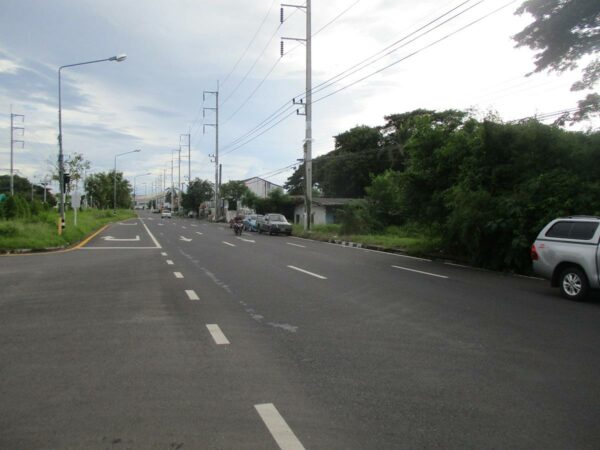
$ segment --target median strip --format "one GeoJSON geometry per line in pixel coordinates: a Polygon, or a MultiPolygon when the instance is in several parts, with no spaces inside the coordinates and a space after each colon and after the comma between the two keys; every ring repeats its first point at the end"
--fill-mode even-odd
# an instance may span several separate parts
{"type": "Polygon", "coordinates": [[[273,404],[269,403],[270,404],[261,404],[255,405],[255,408],[279,447],[283,450],[302,450],[305,448],[299,440],[281,415],[273,404]]]}
{"type": "Polygon", "coordinates": [[[320,279],[327,279],[327,277],[308,271],[291,265],[288,265],[287,267],[292,269],[309,275],[320,279]]]}
{"type": "Polygon", "coordinates": [[[426,275],[445,279],[446,279],[450,278],[447,276],[436,274],[431,273],[417,270],[399,266],[393,265],[391,267],[402,270],[409,271],[426,275]]]}
{"type": "Polygon", "coordinates": [[[186,293],[190,301],[191,300],[199,300],[199,298],[197,294],[196,294],[194,290],[185,290],[186,293]]]}
{"type": "Polygon", "coordinates": [[[217,324],[207,324],[206,326],[216,344],[219,345],[226,345],[230,344],[229,340],[226,337],[217,324]]]}

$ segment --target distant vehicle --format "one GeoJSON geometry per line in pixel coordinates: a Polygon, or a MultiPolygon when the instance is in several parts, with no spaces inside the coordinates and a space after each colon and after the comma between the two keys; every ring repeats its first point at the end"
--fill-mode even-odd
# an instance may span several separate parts
{"type": "Polygon", "coordinates": [[[172,214],[170,210],[163,210],[161,213],[161,218],[172,218],[172,214]]]}
{"type": "Polygon", "coordinates": [[[292,234],[292,227],[287,220],[282,214],[270,213],[257,220],[258,226],[258,233],[268,232],[270,235],[275,234],[285,234],[289,236],[292,234]]]}
{"type": "Polygon", "coordinates": [[[244,224],[244,229],[247,231],[258,231],[258,227],[257,222],[258,219],[263,217],[263,215],[253,214],[247,215],[243,222],[244,224]]]}
{"type": "Polygon", "coordinates": [[[564,218],[559,218],[552,221],[542,229],[531,248],[531,257],[535,273],[551,281],[551,286],[558,287],[565,298],[573,300],[584,300],[590,289],[600,289],[600,279],[599,275],[600,263],[600,251],[599,246],[600,232],[599,228],[600,217],[584,216],[573,216],[564,218]]]}

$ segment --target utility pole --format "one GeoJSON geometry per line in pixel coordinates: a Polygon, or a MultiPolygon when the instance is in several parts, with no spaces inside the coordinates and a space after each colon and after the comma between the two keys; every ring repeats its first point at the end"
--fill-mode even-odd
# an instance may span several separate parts
{"type": "Polygon", "coordinates": [[[305,129],[304,152],[305,176],[305,210],[306,214],[304,222],[304,230],[311,230],[312,202],[312,42],[311,19],[311,0],[307,0],[305,5],[297,5],[281,4],[280,20],[282,24],[284,20],[283,7],[290,7],[305,10],[306,18],[306,39],[282,37],[281,48],[281,57],[284,53],[284,49],[283,40],[292,40],[304,42],[306,46],[306,92],[305,96],[306,102],[297,102],[293,98],[293,104],[301,104],[304,108],[304,113],[296,112],[300,115],[305,115],[305,129]]]}
{"type": "Polygon", "coordinates": [[[174,207],[174,175],[173,170],[174,172],[173,159],[173,153],[178,150],[172,150],[171,153],[172,154],[171,159],[171,193],[170,210],[173,211],[174,207]]]}
{"type": "Polygon", "coordinates": [[[214,221],[218,220],[219,212],[219,187],[219,135],[219,82],[217,81],[217,91],[203,91],[203,100],[204,102],[207,94],[215,95],[215,108],[203,107],[203,117],[205,117],[206,110],[215,110],[215,122],[211,124],[203,124],[203,133],[205,132],[206,126],[211,126],[215,127],[215,155],[209,155],[211,158],[214,157],[215,169],[215,190],[214,188],[215,214],[214,221]]]}
{"type": "Polygon", "coordinates": [[[10,192],[11,196],[14,195],[14,159],[13,152],[15,143],[20,143],[22,148],[24,148],[24,140],[14,140],[14,130],[21,130],[21,136],[25,135],[24,134],[24,127],[18,127],[14,126],[15,118],[20,118],[22,124],[24,121],[25,115],[15,114],[12,113],[12,104],[10,110],[10,192]]]}
{"type": "Polygon", "coordinates": [[[179,146],[178,153],[178,185],[179,193],[177,197],[177,213],[179,213],[181,208],[181,156],[181,146],[179,146]]]}
{"type": "Polygon", "coordinates": [[[188,153],[188,191],[191,181],[191,130],[187,130],[189,131],[187,134],[180,134],[180,146],[187,147],[188,153]],[[187,143],[185,143],[186,141],[187,139],[187,143]],[[183,142],[182,140],[183,137],[183,142]]]}

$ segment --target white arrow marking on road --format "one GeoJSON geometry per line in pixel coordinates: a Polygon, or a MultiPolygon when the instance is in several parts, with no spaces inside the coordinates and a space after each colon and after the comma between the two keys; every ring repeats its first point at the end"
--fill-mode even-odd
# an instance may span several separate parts
{"type": "Polygon", "coordinates": [[[207,324],[206,326],[214,340],[217,345],[226,345],[230,344],[229,340],[226,337],[217,324],[207,324]]]}
{"type": "Polygon", "coordinates": [[[305,448],[298,439],[274,405],[269,403],[270,404],[261,404],[255,405],[255,408],[271,434],[280,448],[283,450],[304,450],[305,448]]]}
{"type": "Polygon", "coordinates": [[[320,279],[327,279],[327,277],[322,276],[308,271],[294,266],[288,265],[287,267],[300,272],[307,274],[320,279]]]}
{"type": "Polygon", "coordinates": [[[125,242],[125,241],[129,242],[134,241],[140,241],[140,238],[137,234],[135,238],[115,238],[111,236],[107,236],[102,238],[103,240],[110,241],[121,241],[125,242]]]}
{"type": "Polygon", "coordinates": [[[298,244],[288,242],[285,244],[289,245],[302,248],[306,248],[306,246],[298,244]]]}
{"type": "Polygon", "coordinates": [[[204,235],[203,234],[202,232],[196,232],[196,234],[200,235],[204,235]]]}
{"type": "Polygon", "coordinates": [[[180,240],[183,241],[188,242],[192,241],[192,239],[184,237],[185,236],[180,236],[180,240]]]}
{"type": "Polygon", "coordinates": [[[228,242],[224,241],[222,241],[223,244],[233,247],[235,247],[235,244],[232,244],[228,242]]]}
{"type": "Polygon", "coordinates": [[[191,300],[199,300],[199,298],[197,294],[196,294],[194,290],[185,290],[186,293],[190,301],[191,300]]]}
{"type": "Polygon", "coordinates": [[[242,241],[251,243],[255,243],[255,240],[251,240],[239,237],[236,238],[242,241]]]}
{"type": "Polygon", "coordinates": [[[391,266],[394,268],[414,272],[422,274],[440,278],[446,279],[450,278],[448,276],[440,275],[422,271],[417,270],[399,266],[393,265],[391,266]]]}

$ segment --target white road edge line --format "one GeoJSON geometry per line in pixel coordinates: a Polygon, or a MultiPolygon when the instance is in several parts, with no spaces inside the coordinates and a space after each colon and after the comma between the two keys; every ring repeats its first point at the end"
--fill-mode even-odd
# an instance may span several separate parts
{"type": "Polygon", "coordinates": [[[300,268],[290,265],[287,266],[287,267],[300,272],[307,274],[320,279],[327,279],[327,277],[323,276],[317,274],[300,268]]]}
{"type": "Polygon", "coordinates": [[[143,219],[140,218],[140,221],[147,232],[156,246],[156,248],[162,248],[161,246],[157,240],[146,225],[143,220],[143,219]]]}
{"type": "Polygon", "coordinates": [[[298,244],[294,244],[294,243],[287,242],[286,244],[288,245],[302,248],[306,248],[306,246],[298,244]]]}
{"type": "Polygon", "coordinates": [[[184,277],[181,272],[174,272],[174,276],[177,278],[182,279],[180,278],[184,278],[184,277]]]}
{"type": "Polygon", "coordinates": [[[413,272],[431,276],[446,279],[450,278],[447,276],[436,274],[431,273],[417,270],[399,266],[393,265],[391,267],[399,269],[413,272]]]}
{"type": "Polygon", "coordinates": [[[124,247],[126,246],[118,247],[107,246],[105,247],[88,247],[87,246],[79,248],[79,250],[148,250],[150,249],[155,250],[158,248],[156,247],[124,247]]]}
{"type": "Polygon", "coordinates": [[[276,408],[271,402],[267,404],[259,404],[254,406],[267,428],[278,445],[283,450],[304,450],[305,448],[293,432],[276,408]]]}
{"type": "Polygon", "coordinates": [[[168,265],[172,265],[175,263],[171,260],[166,260],[166,262],[168,265]]]}
{"type": "Polygon", "coordinates": [[[219,345],[226,345],[230,344],[229,340],[226,337],[217,324],[206,324],[206,326],[216,344],[219,345]]]}
{"type": "Polygon", "coordinates": [[[199,300],[199,298],[197,294],[196,294],[194,290],[185,290],[186,293],[190,301],[191,300],[199,300]]]}
{"type": "Polygon", "coordinates": [[[235,244],[232,244],[228,242],[224,241],[222,241],[223,244],[233,247],[235,247],[235,244]]]}

